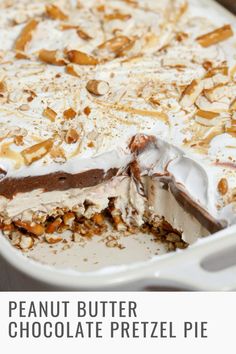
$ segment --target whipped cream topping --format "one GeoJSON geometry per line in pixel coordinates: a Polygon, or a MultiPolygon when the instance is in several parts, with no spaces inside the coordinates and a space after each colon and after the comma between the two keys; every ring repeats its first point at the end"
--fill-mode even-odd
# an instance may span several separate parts
{"type": "MultiPolygon", "coordinates": [[[[236,150],[234,111],[231,106],[236,94],[234,59],[235,35],[214,45],[203,47],[196,38],[230,23],[229,19],[215,10],[207,11],[200,1],[166,0],[156,1],[152,0],[72,1],[28,1],[2,0],[0,6],[0,168],[4,172],[0,178],[16,178],[41,175],[62,171],[74,174],[95,168],[109,169],[113,167],[124,168],[133,158],[128,147],[131,138],[137,134],[153,135],[158,139],[155,148],[146,151],[138,158],[144,174],[168,173],[186,189],[190,196],[216,219],[225,220],[230,224],[235,222],[236,150]],[[27,163],[22,152],[50,139],[54,142],[49,150],[31,163],[27,163]],[[32,18],[38,23],[22,53],[16,52],[14,45],[32,18]],[[81,65],[69,62],[68,51],[79,51],[97,59],[97,65],[81,65]],[[102,96],[93,95],[86,88],[88,80],[101,80],[109,83],[109,92],[102,96]],[[57,51],[57,57],[65,61],[65,65],[59,66],[43,62],[38,58],[41,50],[57,51]],[[50,17],[46,9],[51,3],[64,15],[63,19],[50,17]],[[70,129],[76,130],[79,138],[75,143],[69,145],[65,138],[70,129]],[[227,180],[227,192],[222,194],[217,186],[223,178],[227,180]],[[56,113],[56,118],[52,120],[43,114],[48,107],[56,113]],[[71,108],[75,114],[72,119],[65,119],[65,112],[71,108]],[[202,112],[218,113],[217,119],[202,116],[202,112]],[[118,52],[117,36],[126,43],[118,52]],[[70,75],[68,66],[73,68],[77,75],[70,75]]],[[[232,20],[231,27],[233,32],[234,25],[232,20]]]]}

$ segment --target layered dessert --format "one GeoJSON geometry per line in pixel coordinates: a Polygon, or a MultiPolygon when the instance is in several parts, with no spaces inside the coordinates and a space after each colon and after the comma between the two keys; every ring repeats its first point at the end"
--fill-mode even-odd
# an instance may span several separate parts
{"type": "Polygon", "coordinates": [[[63,241],[62,233],[69,230],[74,243],[78,238],[104,234],[109,224],[121,233],[150,232],[167,245],[169,250],[186,247],[201,237],[214,233],[236,222],[235,196],[236,178],[236,94],[235,39],[233,25],[218,11],[207,11],[200,1],[170,0],[102,0],[70,1],[2,0],[0,4],[0,228],[16,247],[26,251],[39,242],[54,244],[63,241]]]}

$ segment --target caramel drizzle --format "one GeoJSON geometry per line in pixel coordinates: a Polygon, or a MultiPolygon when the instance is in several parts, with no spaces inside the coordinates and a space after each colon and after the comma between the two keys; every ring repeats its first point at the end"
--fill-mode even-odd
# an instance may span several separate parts
{"type": "Polygon", "coordinates": [[[134,107],[127,106],[116,104],[111,104],[99,101],[95,101],[100,105],[102,105],[110,108],[116,111],[118,111],[133,114],[131,115],[136,115],[148,117],[155,119],[155,120],[158,119],[169,125],[169,120],[168,115],[162,112],[152,111],[140,109],[138,109],[134,107]]]}
{"type": "MultiPolygon", "coordinates": [[[[185,143],[184,142],[184,146],[189,146],[190,148],[194,148],[194,150],[200,152],[198,153],[207,154],[208,152],[208,151],[211,141],[217,136],[225,133],[224,127],[217,127],[212,129],[212,127],[210,127],[206,130],[210,131],[205,138],[198,137],[196,140],[192,141],[192,140],[185,143]]],[[[197,134],[197,132],[194,133],[197,134]]]]}
{"type": "Polygon", "coordinates": [[[111,114],[108,114],[109,116],[112,120],[116,120],[119,123],[121,123],[125,125],[130,126],[134,125],[140,127],[140,123],[132,120],[133,121],[129,120],[128,121],[126,120],[111,114]]]}
{"type": "Polygon", "coordinates": [[[217,128],[206,136],[205,138],[200,140],[198,143],[200,146],[205,146],[209,147],[209,146],[211,142],[215,137],[224,133],[224,131],[223,127],[218,127],[220,128],[217,128]]]}
{"type": "Polygon", "coordinates": [[[219,166],[231,169],[236,170],[236,164],[235,164],[231,162],[216,162],[215,165],[218,166],[219,166]]]}

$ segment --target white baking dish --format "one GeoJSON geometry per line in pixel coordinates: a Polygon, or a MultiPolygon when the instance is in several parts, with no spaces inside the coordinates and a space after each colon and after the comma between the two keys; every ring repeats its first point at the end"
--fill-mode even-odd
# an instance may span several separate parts
{"type": "MultiPolygon", "coordinates": [[[[163,287],[170,287],[187,289],[192,290],[236,290],[236,226],[234,226],[211,236],[205,239],[201,239],[197,243],[186,250],[155,257],[148,261],[113,267],[106,267],[94,272],[79,272],[68,268],[60,269],[42,264],[31,260],[27,258],[20,252],[13,248],[10,244],[4,237],[0,237],[0,247],[2,256],[12,265],[19,270],[32,277],[38,280],[60,288],[68,289],[81,290],[140,290],[163,287]]],[[[130,248],[130,253],[132,256],[132,248],[130,248]]]]}
{"type": "MultiPolygon", "coordinates": [[[[27,258],[20,252],[13,248],[7,240],[0,234],[0,254],[13,266],[24,273],[35,279],[64,289],[87,290],[135,290],[154,289],[162,286],[194,290],[236,290],[236,225],[218,233],[205,239],[201,239],[195,244],[184,251],[179,251],[175,253],[154,256],[150,259],[140,261],[134,257],[134,254],[140,252],[140,246],[137,250],[137,243],[132,245],[132,238],[129,239],[129,244],[124,257],[120,259],[119,265],[108,266],[109,262],[109,257],[108,252],[114,252],[110,249],[106,250],[104,255],[100,251],[100,258],[108,259],[108,262],[102,262],[103,265],[97,270],[91,270],[87,267],[86,272],[81,269],[77,270],[73,270],[68,267],[56,267],[45,265],[27,258]],[[133,264],[129,261],[133,259],[133,264]]],[[[235,17],[217,4],[211,0],[199,0],[198,3],[202,2],[205,7],[205,11],[210,13],[213,7],[217,8],[219,13],[230,22],[234,21],[235,17]]],[[[90,260],[97,244],[95,241],[91,241],[89,248],[90,260]]],[[[191,0],[195,2],[198,0],[191,0]]]]}

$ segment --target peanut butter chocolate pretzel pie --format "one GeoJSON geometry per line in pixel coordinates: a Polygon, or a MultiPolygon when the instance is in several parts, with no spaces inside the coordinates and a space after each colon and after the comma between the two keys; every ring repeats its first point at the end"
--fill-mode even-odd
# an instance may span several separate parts
{"type": "MultiPolygon", "coordinates": [[[[212,12],[208,15],[198,1],[170,0],[101,0],[71,1],[1,0],[0,5],[0,228],[14,246],[26,251],[43,242],[53,244],[65,241],[62,233],[70,232],[70,241],[74,242],[97,235],[103,235],[110,227],[126,235],[138,232],[151,233],[156,239],[164,242],[168,250],[183,249],[200,237],[211,234],[236,223],[235,193],[236,183],[236,91],[235,40],[233,26],[212,12]]],[[[110,237],[107,243],[123,248],[110,237]]]]}

